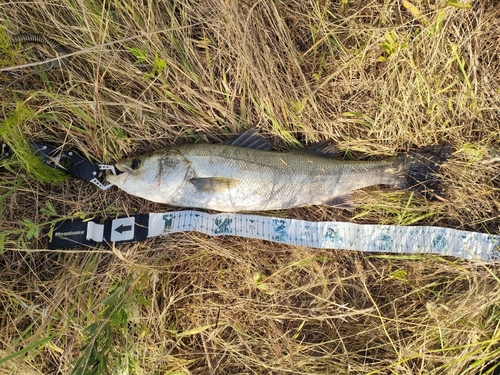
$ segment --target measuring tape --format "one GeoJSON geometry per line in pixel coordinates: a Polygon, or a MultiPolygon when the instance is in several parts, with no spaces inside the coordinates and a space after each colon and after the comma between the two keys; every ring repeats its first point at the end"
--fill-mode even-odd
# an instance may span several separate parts
{"type": "Polygon", "coordinates": [[[181,232],[197,231],[212,236],[229,235],[270,241],[291,245],[322,249],[337,249],[373,252],[418,254],[427,253],[458,257],[475,261],[496,262],[500,261],[500,236],[438,227],[424,226],[367,225],[342,222],[318,222],[235,213],[210,214],[192,210],[161,213],[144,214],[110,220],[99,223],[94,221],[68,220],[63,221],[54,229],[49,248],[53,249],[85,245],[93,246],[99,243],[121,243],[143,241],[149,238],[181,232]]]}

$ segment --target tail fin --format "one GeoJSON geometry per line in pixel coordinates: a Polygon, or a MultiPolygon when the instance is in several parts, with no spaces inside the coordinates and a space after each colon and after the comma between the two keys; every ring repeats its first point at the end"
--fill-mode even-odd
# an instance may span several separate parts
{"type": "Polygon", "coordinates": [[[447,144],[442,144],[434,146],[429,146],[406,153],[398,155],[396,159],[396,164],[404,174],[402,175],[403,179],[399,187],[416,191],[427,197],[441,198],[445,196],[445,189],[442,185],[441,181],[437,175],[437,171],[440,165],[448,160],[453,151],[452,145],[447,144]]]}

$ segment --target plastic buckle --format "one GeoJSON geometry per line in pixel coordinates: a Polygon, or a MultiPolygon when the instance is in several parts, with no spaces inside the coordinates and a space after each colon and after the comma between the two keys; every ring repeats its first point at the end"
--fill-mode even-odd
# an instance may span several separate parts
{"type": "Polygon", "coordinates": [[[94,163],[82,157],[73,151],[62,151],[54,147],[37,143],[33,143],[36,152],[41,153],[43,156],[42,160],[47,165],[53,168],[60,170],[94,184],[101,189],[105,190],[114,185],[111,184],[105,185],[98,179],[101,175],[103,170],[109,170],[116,175],[116,172],[113,166],[94,163]]]}

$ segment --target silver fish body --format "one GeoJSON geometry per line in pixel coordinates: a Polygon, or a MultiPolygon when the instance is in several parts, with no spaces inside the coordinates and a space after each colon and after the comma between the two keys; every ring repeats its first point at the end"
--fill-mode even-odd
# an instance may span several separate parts
{"type": "Polygon", "coordinates": [[[149,200],[174,206],[208,209],[226,212],[276,210],[297,207],[323,204],[347,208],[352,206],[351,197],[353,191],[368,186],[385,184],[403,188],[408,186],[408,175],[409,167],[413,162],[406,157],[395,157],[380,161],[346,161],[307,152],[279,152],[222,144],[188,144],[168,148],[149,154],[121,161],[115,166],[124,173],[116,176],[111,175],[107,176],[108,181],[129,193],[149,200]]]}

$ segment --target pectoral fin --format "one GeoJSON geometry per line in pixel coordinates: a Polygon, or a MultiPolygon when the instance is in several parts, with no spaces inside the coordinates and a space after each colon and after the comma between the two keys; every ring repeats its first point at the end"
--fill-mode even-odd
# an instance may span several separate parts
{"type": "Polygon", "coordinates": [[[354,203],[352,199],[353,192],[351,191],[350,191],[340,196],[336,197],[335,197],[323,203],[326,205],[338,208],[346,209],[347,210],[351,210],[355,208],[354,203]]]}
{"type": "Polygon", "coordinates": [[[240,181],[237,179],[218,177],[213,177],[211,178],[194,178],[189,181],[196,187],[199,192],[203,192],[207,193],[212,192],[219,192],[227,190],[232,188],[236,186],[240,181]]]}

